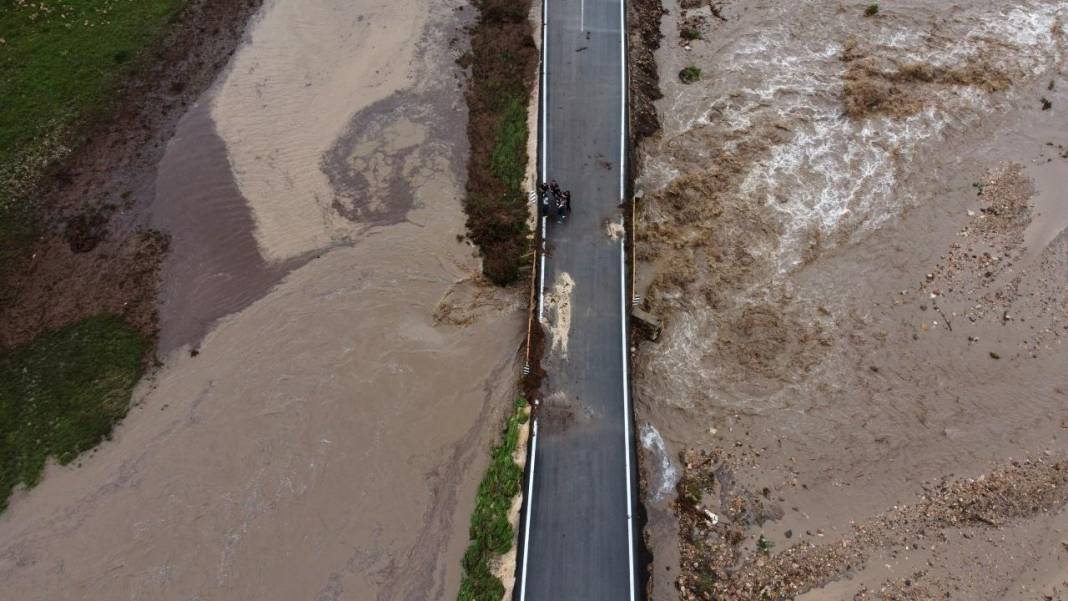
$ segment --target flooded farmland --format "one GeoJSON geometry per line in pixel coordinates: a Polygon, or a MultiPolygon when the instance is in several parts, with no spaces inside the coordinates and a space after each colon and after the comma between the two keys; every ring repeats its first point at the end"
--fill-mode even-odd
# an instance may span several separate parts
{"type": "Polygon", "coordinates": [[[662,48],[656,53],[664,96],[657,104],[663,130],[642,144],[636,278],[645,308],[666,321],[662,338],[638,348],[635,388],[639,424],[663,439],[646,451],[648,531],[653,557],[653,598],[970,599],[1063,598],[1068,589],[1064,467],[1068,420],[1068,349],[1068,240],[1064,188],[1068,155],[1065,6],[1059,2],[882,3],[872,12],[867,3],[735,1],[665,6],[662,48]],[[948,489],[974,509],[957,513],[938,503],[948,489]],[[681,471],[675,494],[659,500],[665,471],[681,471]],[[676,74],[688,65],[701,68],[700,82],[684,85],[676,74]]]}
{"type": "Polygon", "coordinates": [[[526,298],[483,285],[473,247],[461,240],[466,115],[458,65],[465,15],[463,2],[357,2],[272,0],[255,16],[224,74],[184,117],[160,164],[150,221],[172,238],[162,272],[160,328],[162,366],[137,393],[137,404],[109,441],[68,468],[51,467],[38,487],[16,494],[0,520],[0,575],[5,599],[444,599],[457,589],[474,493],[502,416],[511,406],[526,298]]]}

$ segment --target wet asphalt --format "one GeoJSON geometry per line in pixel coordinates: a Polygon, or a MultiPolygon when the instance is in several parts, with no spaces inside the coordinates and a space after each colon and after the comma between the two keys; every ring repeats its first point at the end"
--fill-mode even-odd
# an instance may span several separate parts
{"type": "Polygon", "coordinates": [[[627,503],[637,503],[630,428],[631,419],[625,406],[626,371],[624,366],[623,309],[624,287],[621,240],[610,237],[608,223],[621,221],[621,153],[624,104],[621,35],[623,28],[620,0],[546,0],[547,19],[543,110],[547,111],[547,129],[542,140],[540,170],[572,193],[572,214],[564,223],[548,220],[545,286],[548,295],[559,274],[566,272],[575,282],[571,297],[571,320],[566,357],[548,350],[544,363],[549,373],[543,385],[533,472],[533,494],[526,507],[529,533],[520,532],[520,559],[516,599],[586,601],[640,599],[633,563],[636,558],[627,503]]]}

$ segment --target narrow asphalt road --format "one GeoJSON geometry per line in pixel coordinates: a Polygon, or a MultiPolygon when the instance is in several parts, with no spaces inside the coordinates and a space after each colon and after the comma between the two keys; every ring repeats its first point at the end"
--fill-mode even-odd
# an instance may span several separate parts
{"type": "MultiPolygon", "coordinates": [[[[517,591],[520,601],[615,601],[641,599],[636,578],[635,535],[631,508],[637,503],[626,365],[625,298],[621,202],[623,197],[624,101],[623,0],[544,0],[543,96],[541,122],[541,175],[572,191],[573,215],[564,223],[548,222],[543,288],[546,304],[561,282],[574,281],[570,294],[570,321],[565,345],[561,339],[547,351],[543,364],[547,370],[532,448],[532,466],[525,483],[528,494],[517,591]]],[[[552,306],[544,306],[547,329],[558,320],[552,306]]]]}

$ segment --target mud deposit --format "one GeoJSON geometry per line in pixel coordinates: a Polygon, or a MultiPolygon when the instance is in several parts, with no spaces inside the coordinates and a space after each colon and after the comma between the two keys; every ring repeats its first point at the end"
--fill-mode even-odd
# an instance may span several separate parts
{"type": "Polygon", "coordinates": [[[475,490],[504,412],[511,408],[525,299],[484,286],[474,249],[456,238],[464,231],[462,170],[466,160],[465,115],[459,72],[462,2],[272,1],[265,3],[223,76],[185,115],[161,162],[151,220],[171,236],[171,251],[163,266],[161,322],[165,364],[139,391],[137,404],[109,442],[68,468],[51,468],[37,488],[16,494],[0,522],[0,599],[442,599],[455,596],[475,490]]]}
{"type": "Polygon", "coordinates": [[[637,292],[666,325],[658,343],[642,343],[635,358],[638,423],[655,428],[665,443],[648,445],[644,464],[653,569],[653,598],[720,599],[1068,599],[1068,517],[1063,463],[1068,445],[1068,240],[1064,184],[1068,166],[1067,8],[1056,2],[884,3],[876,16],[865,16],[866,3],[810,2],[790,4],[736,1],[682,6],[665,3],[662,46],[656,53],[664,98],[656,103],[663,129],[640,147],[637,292]],[[670,470],[682,473],[674,498],[657,499],[670,470]],[[691,64],[703,70],[700,82],[683,85],[676,74],[691,64]]]}
{"type": "Polygon", "coordinates": [[[151,207],[155,194],[157,168],[165,148],[190,104],[210,85],[241,41],[243,26],[260,2],[192,0],[178,13],[167,34],[152,51],[152,59],[134,73],[117,93],[115,110],[84,131],[85,140],[53,166],[34,191],[41,215],[40,234],[0,285],[0,347],[8,348],[25,343],[43,332],[60,328],[97,313],[117,314],[151,341],[155,339],[159,325],[157,295],[161,266],[168,247],[168,236],[151,228],[151,207]]]}

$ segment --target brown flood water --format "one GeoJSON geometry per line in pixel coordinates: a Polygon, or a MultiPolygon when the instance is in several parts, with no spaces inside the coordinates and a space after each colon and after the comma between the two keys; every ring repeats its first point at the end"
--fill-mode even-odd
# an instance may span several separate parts
{"type": "Polygon", "coordinates": [[[270,0],[249,25],[248,38],[216,85],[186,116],[161,165],[153,223],[172,234],[172,249],[164,269],[162,329],[163,368],[141,385],[137,404],[110,440],[69,468],[51,467],[37,488],[16,494],[0,522],[0,599],[106,599],[418,600],[454,598],[476,489],[503,414],[511,405],[524,320],[523,297],[482,286],[473,248],[456,240],[465,228],[460,203],[466,154],[464,106],[450,37],[460,37],[463,2],[270,0]]]}
{"type": "MultiPolygon", "coordinates": [[[[683,449],[718,449],[730,457],[735,483],[781,510],[783,515],[746,528],[739,561],[771,566],[754,551],[760,534],[778,552],[838,540],[859,523],[918,500],[938,481],[974,477],[1024,457],[1064,459],[1068,445],[1068,203],[1068,86],[1064,4],[1050,1],[882,3],[878,17],[864,18],[865,3],[811,2],[789,4],[737,0],[717,3],[721,16],[665,2],[664,43],[657,56],[665,98],[658,103],[664,130],[642,148],[638,292],[666,324],[661,341],[640,345],[635,370],[636,405],[643,446],[655,599],[676,599],[681,550],[698,534],[678,531],[674,493],[683,449]],[[869,114],[847,114],[851,93],[877,95],[869,114]],[[700,83],[683,86],[675,74],[690,63],[703,69],[700,83]],[[693,26],[703,33],[685,49],[678,31],[693,26]],[[846,87],[847,78],[873,79],[870,89],[846,87]]],[[[1068,517],[1062,504],[993,529],[947,530],[935,549],[917,553],[914,539],[873,553],[868,563],[844,568],[839,580],[804,597],[814,599],[891,598],[862,595],[906,576],[929,592],[894,598],[1066,598],[1068,517]]]]}
{"type": "Polygon", "coordinates": [[[159,352],[164,356],[184,345],[196,344],[206,334],[217,319],[241,309],[262,296],[289,271],[298,265],[297,260],[270,264],[261,255],[254,236],[254,222],[248,206],[231,173],[225,144],[217,135],[210,111],[210,92],[179,121],[175,137],[170,141],[159,168],[156,197],[152,210],[152,225],[170,234],[170,248],[164,263],[161,292],[159,352]]]}

